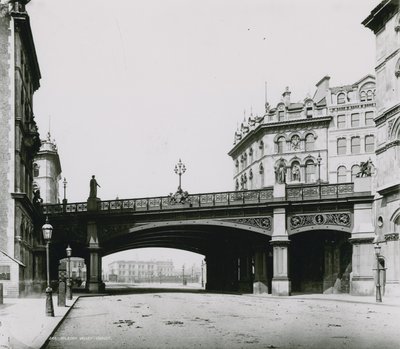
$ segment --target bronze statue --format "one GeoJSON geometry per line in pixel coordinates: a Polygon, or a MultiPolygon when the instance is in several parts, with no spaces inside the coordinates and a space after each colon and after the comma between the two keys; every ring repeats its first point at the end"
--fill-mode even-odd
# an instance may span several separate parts
{"type": "Polygon", "coordinates": [[[92,179],[90,181],[90,191],[89,198],[97,198],[97,187],[101,187],[100,186],[97,182],[95,178],[95,175],[92,175],[92,179]]]}
{"type": "Polygon", "coordinates": [[[360,163],[360,169],[358,173],[357,172],[356,177],[368,177],[372,175],[372,171],[373,165],[371,159],[368,159],[368,161],[360,163]]]}
{"type": "Polygon", "coordinates": [[[40,190],[38,189],[33,192],[33,204],[36,205],[41,205],[43,203],[43,199],[40,196],[40,190]]]}

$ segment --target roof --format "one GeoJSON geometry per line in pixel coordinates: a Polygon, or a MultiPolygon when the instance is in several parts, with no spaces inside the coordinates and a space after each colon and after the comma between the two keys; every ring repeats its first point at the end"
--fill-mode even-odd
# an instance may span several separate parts
{"type": "Polygon", "coordinates": [[[379,31],[388,20],[398,11],[399,7],[399,0],[383,0],[374,8],[368,16],[362,23],[366,27],[370,29],[375,33],[379,31]]]}

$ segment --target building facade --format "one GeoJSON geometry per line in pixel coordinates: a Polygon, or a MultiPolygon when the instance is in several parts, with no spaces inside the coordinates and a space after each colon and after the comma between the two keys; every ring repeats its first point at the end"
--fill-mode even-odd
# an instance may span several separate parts
{"type": "Polygon", "coordinates": [[[42,265],[34,266],[35,252],[35,244],[40,238],[40,215],[33,201],[33,160],[40,147],[40,139],[32,107],[33,93],[40,87],[39,82],[41,77],[30,25],[30,20],[25,8],[26,1],[8,1],[0,0],[0,152],[1,156],[0,171],[0,277],[4,287],[4,296],[16,296],[30,292],[35,288],[34,281],[38,279],[42,265]]]}
{"type": "Polygon", "coordinates": [[[276,181],[275,171],[280,165],[284,166],[285,183],[292,184],[323,182],[336,183],[352,182],[360,169],[360,162],[370,161],[375,164],[375,145],[376,131],[374,122],[375,110],[375,79],[371,74],[352,84],[335,87],[328,86],[330,78],[326,76],[316,84],[317,89],[313,97],[306,97],[303,101],[294,103],[290,99],[291,92],[287,88],[281,101],[273,109],[266,105],[266,114],[262,117],[250,117],[235,133],[234,147],[229,153],[234,162],[234,186],[236,190],[257,189],[274,185],[276,181]]]}
{"type": "Polygon", "coordinates": [[[400,295],[400,245],[399,241],[400,225],[400,101],[400,15],[399,2],[395,0],[385,0],[378,5],[363,22],[366,27],[372,30],[376,37],[376,65],[375,69],[377,82],[377,92],[376,97],[377,109],[375,120],[377,131],[377,147],[376,151],[378,172],[375,183],[377,193],[375,204],[375,228],[377,236],[376,241],[382,245],[382,267],[386,268],[386,293],[400,295]]]}
{"type": "Polygon", "coordinates": [[[108,277],[109,281],[124,282],[133,283],[138,282],[169,281],[176,276],[174,269],[173,261],[131,261],[122,260],[118,261],[114,261],[108,265],[108,277]]]}

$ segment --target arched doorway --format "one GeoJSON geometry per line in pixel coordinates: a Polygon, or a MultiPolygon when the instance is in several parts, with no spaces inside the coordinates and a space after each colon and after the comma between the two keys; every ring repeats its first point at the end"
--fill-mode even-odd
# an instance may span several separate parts
{"type": "Polygon", "coordinates": [[[352,258],[352,247],[348,239],[350,237],[348,233],[337,231],[322,231],[309,231],[295,234],[290,236],[291,240],[289,258],[290,267],[289,271],[292,284],[292,291],[300,293],[349,293],[350,287],[351,260],[352,258]]]}

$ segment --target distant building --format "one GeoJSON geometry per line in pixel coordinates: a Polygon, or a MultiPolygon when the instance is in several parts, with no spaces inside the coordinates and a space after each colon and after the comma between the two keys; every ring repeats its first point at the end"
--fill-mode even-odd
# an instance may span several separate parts
{"type": "Polygon", "coordinates": [[[264,117],[250,116],[235,133],[234,146],[229,153],[234,163],[234,189],[239,190],[249,190],[272,186],[276,181],[275,169],[284,164],[284,174],[286,184],[325,182],[336,183],[353,181],[359,170],[360,163],[370,159],[375,164],[375,151],[376,131],[374,123],[375,111],[375,79],[371,74],[352,84],[335,87],[328,86],[330,78],[326,76],[317,83],[317,88],[313,98],[307,96],[300,102],[291,102],[291,93],[287,87],[281,101],[272,109],[267,103],[264,117]]]}
{"type": "Polygon", "coordinates": [[[132,283],[137,282],[148,282],[165,280],[169,280],[177,274],[174,271],[174,266],[172,261],[130,261],[122,260],[120,261],[114,261],[108,265],[108,277],[109,281],[124,282],[128,282],[132,283]]]}

